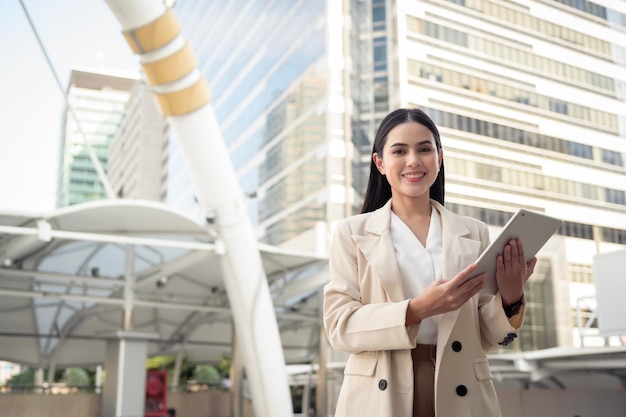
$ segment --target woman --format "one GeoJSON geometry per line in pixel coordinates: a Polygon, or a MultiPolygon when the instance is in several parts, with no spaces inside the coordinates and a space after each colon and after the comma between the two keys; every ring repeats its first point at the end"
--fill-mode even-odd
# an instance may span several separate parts
{"type": "Polygon", "coordinates": [[[523,321],[524,305],[523,286],[534,269],[536,258],[525,264],[522,243],[510,240],[497,260],[498,294],[480,294],[485,278],[484,274],[471,279],[475,261],[489,243],[488,228],[478,220],[456,215],[444,208],[444,181],[443,152],[437,127],[425,113],[417,109],[399,109],[389,114],[382,122],[374,140],[370,175],[361,214],[345,219],[336,227],[330,254],[330,281],[324,289],[324,324],[329,341],[335,349],[349,353],[335,416],[418,417],[489,417],[501,415],[486,355],[487,351],[513,341],[523,321]]]}

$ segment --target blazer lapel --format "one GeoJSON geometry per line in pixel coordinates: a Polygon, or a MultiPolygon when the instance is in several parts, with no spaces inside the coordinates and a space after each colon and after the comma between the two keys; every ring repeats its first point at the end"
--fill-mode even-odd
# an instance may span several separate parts
{"type": "MultiPolygon", "coordinates": [[[[444,278],[451,279],[455,276],[462,270],[476,260],[479,254],[481,242],[467,237],[470,232],[462,218],[449,211],[433,200],[432,204],[438,210],[441,215],[442,223],[442,235],[444,259],[444,264],[442,270],[444,278]]],[[[439,321],[438,340],[438,345],[445,346],[459,314],[460,309],[442,314],[439,321]]]]}
{"type": "Polygon", "coordinates": [[[391,199],[383,207],[373,212],[366,222],[365,227],[366,235],[355,235],[353,238],[358,247],[366,257],[372,269],[379,278],[383,287],[388,295],[390,301],[401,301],[406,299],[401,281],[401,277],[390,232],[391,208],[391,199]]]}
{"type": "MultiPolygon", "coordinates": [[[[406,299],[401,281],[401,277],[390,232],[391,208],[391,200],[381,208],[373,212],[366,222],[364,235],[354,235],[353,239],[368,261],[373,271],[379,278],[383,287],[388,295],[390,301],[401,301],[406,299]]],[[[481,243],[468,237],[470,231],[462,218],[449,211],[436,202],[431,200],[431,202],[441,215],[444,264],[442,269],[443,277],[447,279],[451,279],[467,266],[476,260],[479,254],[481,243]]],[[[440,315],[438,335],[438,345],[445,346],[459,314],[460,309],[440,315]]]]}

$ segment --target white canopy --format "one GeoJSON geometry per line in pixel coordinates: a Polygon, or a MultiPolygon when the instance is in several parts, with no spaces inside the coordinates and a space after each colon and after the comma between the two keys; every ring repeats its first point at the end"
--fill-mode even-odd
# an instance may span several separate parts
{"type": "MultiPolygon", "coordinates": [[[[69,207],[47,214],[0,213],[0,359],[36,367],[55,366],[59,368],[100,364],[104,361],[105,341],[123,329],[157,336],[149,345],[149,355],[177,353],[182,345],[190,363],[206,363],[231,355],[232,325],[228,298],[224,288],[219,260],[222,248],[211,239],[211,227],[165,204],[139,200],[120,199],[95,201],[69,207]],[[133,325],[124,326],[125,319],[133,325]]],[[[312,361],[318,346],[321,322],[319,290],[327,279],[326,257],[308,253],[294,252],[259,244],[263,264],[273,295],[287,364],[312,361]]]]}

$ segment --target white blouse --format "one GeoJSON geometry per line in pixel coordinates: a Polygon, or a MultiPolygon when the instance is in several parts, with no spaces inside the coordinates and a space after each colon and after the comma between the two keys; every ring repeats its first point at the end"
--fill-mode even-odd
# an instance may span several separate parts
{"type": "MultiPolygon", "coordinates": [[[[442,278],[442,266],[443,260],[441,216],[436,209],[432,207],[431,218],[425,248],[408,226],[392,211],[390,230],[402,280],[405,296],[411,298],[417,296],[429,285],[437,279],[442,278]]],[[[437,344],[438,322],[439,316],[435,315],[423,320],[420,325],[417,338],[417,344],[437,344]]]]}

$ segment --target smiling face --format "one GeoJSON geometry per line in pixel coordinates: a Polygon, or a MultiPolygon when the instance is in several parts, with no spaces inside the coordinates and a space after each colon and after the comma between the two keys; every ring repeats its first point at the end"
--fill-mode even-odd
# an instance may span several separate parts
{"type": "Polygon", "coordinates": [[[416,122],[408,121],[398,125],[389,131],[381,155],[374,153],[373,158],[376,166],[380,173],[386,177],[392,192],[393,201],[408,199],[422,199],[429,200],[429,189],[436,179],[442,162],[443,152],[437,149],[435,138],[432,132],[425,126],[416,122]]]}

